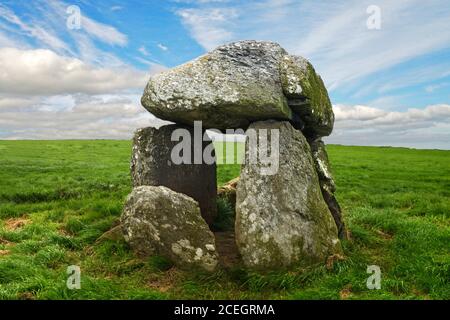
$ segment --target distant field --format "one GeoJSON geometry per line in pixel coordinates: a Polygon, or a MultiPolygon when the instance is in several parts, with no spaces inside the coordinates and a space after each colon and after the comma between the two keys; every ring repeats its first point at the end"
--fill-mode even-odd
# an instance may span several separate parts
{"type": "MultiPolygon", "coordinates": [[[[352,240],[344,242],[346,259],[335,263],[331,268],[321,266],[315,269],[297,270],[259,275],[238,267],[208,275],[178,270],[156,256],[144,262],[135,258],[123,241],[111,240],[96,242],[99,237],[117,223],[125,197],[130,191],[129,164],[131,145],[129,141],[0,141],[0,299],[176,299],[180,298],[197,299],[267,299],[450,299],[450,151],[418,150],[391,148],[328,146],[338,188],[337,196],[343,208],[346,221],[352,234],[352,240]],[[81,290],[69,290],[66,286],[66,269],[68,265],[80,265],[82,272],[81,290]],[[366,285],[368,265],[379,265],[382,271],[382,290],[367,290],[366,285]]],[[[219,165],[218,180],[221,184],[239,175],[239,165],[219,165]]]]}

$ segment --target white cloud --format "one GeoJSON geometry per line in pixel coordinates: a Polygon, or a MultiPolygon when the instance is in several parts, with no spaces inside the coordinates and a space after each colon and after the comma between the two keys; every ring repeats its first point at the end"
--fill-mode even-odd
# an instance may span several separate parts
{"type": "Polygon", "coordinates": [[[225,3],[233,1],[231,0],[170,0],[173,2],[178,3],[191,4],[195,4],[199,5],[217,3],[225,3]]]}
{"type": "Polygon", "coordinates": [[[66,9],[70,5],[62,1],[49,0],[34,6],[32,12],[24,12],[20,17],[5,5],[0,5],[0,46],[4,47],[27,48],[31,47],[49,49],[59,54],[77,57],[88,63],[106,66],[114,66],[125,65],[122,61],[109,50],[106,50],[98,46],[98,41],[113,46],[125,47],[128,42],[128,37],[113,26],[102,23],[91,18],[87,15],[85,11],[81,10],[81,28],[76,30],[70,30],[66,28],[66,20],[68,16],[66,9]],[[2,30],[6,31],[8,37],[3,36],[2,30]],[[14,43],[12,43],[10,34],[14,36],[14,43]]]}
{"type": "Polygon", "coordinates": [[[167,66],[162,65],[157,62],[153,60],[144,59],[140,57],[135,57],[136,60],[143,64],[148,66],[149,68],[149,74],[151,75],[155,74],[168,70],[169,68],[165,67],[167,66]]]}
{"type": "Polygon", "coordinates": [[[126,64],[111,52],[97,45],[98,41],[111,45],[126,46],[128,37],[114,27],[94,20],[82,13],[82,29],[74,31],[65,30],[66,9],[67,4],[60,1],[49,0],[36,8],[34,15],[17,15],[5,6],[0,4],[0,139],[27,139],[108,138],[129,139],[136,128],[148,126],[158,126],[165,122],[155,118],[140,105],[140,97],[150,74],[162,71],[166,68],[153,61],[149,66],[149,71],[140,71],[126,64]]]}
{"type": "Polygon", "coordinates": [[[121,6],[115,5],[117,6],[113,6],[109,9],[112,11],[119,11],[123,9],[123,7],[121,6]]]}
{"type": "Polygon", "coordinates": [[[24,109],[19,111],[15,110],[0,111],[0,127],[8,133],[0,133],[0,139],[129,139],[137,128],[152,126],[160,126],[168,122],[157,119],[140,106],[140,95],[82,95],[59,96],[51,98],[43,97],[37,102],[35,101],[24,109]]]}
{"type": "Polygon", "coordinates": [[[351,145],[382,145],[401,146],[423,148],[435,148],[450,149],[450,105],[446,104],[440,104],[438,105],[430,105],[423,109],[411,108],[403,112],[395,111],[387,111],[366,106],[352,106],[336,105],[333,107],[336,118],[335,127],[331,136],[325,139],[330,143],[337,143],[351,145]]]}
{"type": "Polygon", "coordinates": [[[149,73],[151,75],[157,74],[165,71],[170,69],[162,65],[155,63],[150,63],[149,66],[150,66],[149,73]]]}
{"type": "Polygon", "coordinates": [[[238,18],[237,10],[233,8],[214,8],[210,9],[185,9],[177,11],[177,13],[182,19],[183,24],[189,29],[192,36],[199,44],[207,50],[210,50],[221,44],[230,40],[234,37],[233,33],[229,29],[233,19],[238,18]]]}
{"type": "Polygon", "coordinates": [[[8,95],[0,95],[0,112],[13,111],[21,110],[30,106],[37,102],[37,99],[34,97],[19,97],[8,95]]]}
{"type": "Polygon", "coordinates": [[[146,46],[141,46],[138,50],[139,52],[145,56],[149,56],[149,53],[145,47],[146,46]]]}
{"type": "MultiPolygon", "coordinates": [[[[46,97],[22,97],[0,96],[0,127],[4,130],[0,135],[0,139],[85,139],[100,138],[129,139],[137,128],[149,126],[159,126],[168,123],[156,118],[140,106],[140,94],[135,94],[104,94],[100,95],[82,94],[69,94],[46,97]]],[[[330,137],[325,138],[326,143],[337,143],[349,145],[386,145],[410,147],[450,149],[450,105],[442,104],[429,106],[424,109],[411,108],[402,112],[387,111],[371,107],[359,105],[355,106],[335,105],[334,110],[336,117],[335,129],[330,137]]]]}
{"type": "Polygon", "coordinates": [[[385,111],[379,109],[366,106],[357,105],[352,107],[348,107],[340,105],[337,105],[333,107],[335,115],[335,121],[352,120],[360,120],[362,121],[375,119],[386,114],[385,111]]]}
{"type": "Polygon", "coordinates": [[[46,29],[38,25],[34,25],[28,24],[22,21],[13,11],[6,7],[0,4],[0,18],[2,18],[9,23],[17,27],[19,31],[15,33],[24,33],[28,36],[35,38],[47,46],[57,51],[71,52],[71,51],[65,42],[59,38],[54,34],[46,29]]]}
{"type": "Polygon", "coordinates": [[[434,64],[430,64],[425,68],[422,66],[412,67],[408,70],[404,72],[400,75],[395,76],[395,78],[389,78],[385,77],[379,80],[377,85],[379,93],[383,94],[387,92],[412,86],[437,80],[448,77],[450,74],[450,60],[434,64]]]}
{"type": "Polygon", "coordinates": [[[164,51],[167,51],[168,49],[168,47],[160,43],[156,46],[159,46],[157,47],[164,51]]]}
{"type": "Polygon", "coordinates": [[[346,124],[352,128],[363,128],[368,129],[372,127],[374,128],[382,126],[385,130],[386,126],[390,126],[392,130],[402,130],[406,129],[411,125],[415,126],[419,125],[428,126],[428,122],[437,123],[448,123],[450,119],[450,105],[447,104],[429,105],[423,109],[413,108],[408,109],[405,111],[387,111],[376,108],[365,106],[353,106],[335,105],[333,108],[335,114],[336,124],[346,124]]]}
{"type": "Polygon", "coordinates": [[[82,33],[78,34],[78,33],[73,35],[75,41],[77,45],[78,54],[74,56],[78,58],[88,64],[95,65],[101,67],[112,68],[116,68],[127,67],[126,63],[125,63],[113,53],[110,51],[104,50],[99,48],[95,43],[88,35],[82,33]]]}
{"type": "Polygon", "coordinates": [[[15,48],[21,47],[25,47],[25,45],[19,42],[15,39],[13,39],[8,35],[7,35],[1,31],[0,32],[0,47],[17,47],[15,48]]]}
{"type": "Polygon", "coordinates": [[[450,8],[445,0],[434,0],[428,1],[416,0],[402,1],[380,0],[375,3],[371,0],[331,1],[313,1],[267,0],[263,2],[220,4],[206,8],[199,7],[184,9],[177,11],[182,21],[196,41],[207,50],[211,49],[224,42],[243,39],[255,39],[270,40],[278,42],[291,52],[302,55],[311,60],[321,74],[329,88],[333,90],[354,81],[423,55],[450,47],[450,8]],[[381,8],[382,30],[367,30],[366,21],[369,16],[366,12],[367,6],[377,4],[381,8]]]}
{"type": "Polygon", "coordinates": [[[94,67],[85,63],[78,59],[66,57],[58,55],[52,51],[44,49],[30,50],[22,50],[11,48],[0,48],[0,93],[31,95],[45,95],[82,92],[85,93],[96,93],[113,92],[130,89],[136,89],[141,90],[148,79],[148,73],[125,67],[118,69],[94,67]]]}
{"type": "Polygon", "coordinates": [[[82,15],[81,24],[82,29],[92,36],[108,44],[113,45],[126,46],[128,41],[127,36],[119,31],[115,28],[111,26],[101,23],[95,21],[86,16],[82,15]]]}
{"type": "MultiPolygon", "coordinates": [[[[318,2],[314,1],[273,0],[242,2],[206,0],[182,0],[186,3],[177,13],[193,38],[207,51],[225,42],[243,39],[256,39],[277,41],[292,53],[301,54],[310,59],[322,75],[330,89],[351,87],[367,76],[374,76],[354,97],[374,92],[385,94],[364,105],[335,105],[336,122],[334,131],[328,142],[365,145],[388,145],[450,148],[450,108],[448,104],[434,105],[421,109],[410,109],[402,111],[387,111],[392,106],[398,106],[399,96],[390,91],[447,77],[449,64],[445,62],[436,63],[432,61],[393,78],[388,75],[378,77],[380,71],[450,46],[450,9],[443,0],[376,1],[382,10],[382,30],[371,31],[366,28],[366,7],[374,1],[362,0],[318,2]]],[[[125,47],[129,37],[113,26],[99,22],[83,14],[82,29],[75,32],[64,30],[67,4],[60,1],[50,0],[37,7],[38,15],[18,15],[0,3],[0,89],[0,138],[16,139],[23,138],[53,139],[60,138],[129,138],[136,128],[164,123],[155,118],[140,106],[139,98],[149,74],[163,71],[167,68],[149,57],[149,53],[144,46],[138,49],[143,56],[134,58],[150,68],[147,72],[138,71],[127,65],[113,53],[96,43],[125,47]],[[33,50],[31,45],[46,49],[33,50]]],[[[423,87],[430,94],[446,85],[434,83],[423,87]]],[[[167,47],[160,43],[158,47],[165,51],[167,47]]]]}
{"type": "MultiPolygon", "coordinates": [[[[91,18],[81,9],[81,29],[76,31],[84,32],[94,38],[110,45],[126,46],[128,41],[128,37],[113,26],[102,23],[91,18]]],[[[48,25],[60,22],[58,23],[64,22],[67,17],[66,9],[70,4],[61,1],[49,0],[47,3],[46,11],[43,15],[47,18],[45,22],[48,25]]]]}
{"type": "Polygon", "coordinates": [[[432,93],[443,88],[450,86],[450,84],[449,82],[439,83],[441,84],[430,85],[425,87],[425,91],[428,93],[432,93]]]}

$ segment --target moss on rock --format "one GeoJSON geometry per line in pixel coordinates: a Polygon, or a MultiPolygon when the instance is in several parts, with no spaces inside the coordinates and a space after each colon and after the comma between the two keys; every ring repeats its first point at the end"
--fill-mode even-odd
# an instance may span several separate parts
{"type": "Polygon", "coordinates": [[[320,137],[329,135],[332,131],[334,123],[334,115],[328,93],[322,79],[316,72],[310,62],[299,56],[287,55],[281,60],[280,67],[281,79],[284,93],[288,100],[288,104],[295,113],[299,115],[305,126],[302,132],[309,137],[320,137]]]}
{"type": "Polygon", "coordinates": [[[182,268],[198,268],[208,271],[213,271],[219,262],[215,246],[215,238],[200,214],[200,210],[197,202],[191,198],[183,194],[175,192],[165,186],[141,186],[133,189],[132,193],[128,196],[121,220],[124,237],[134,251],[140,256],[161,255],[182,268]]]}
{"type": "Polygon", "coordinates": [[[239,183],[237,187],[236,224],[236,239],[243,261],[248,267],[256,269],[275,269],[299,264],[308,265],[316,263],[325,262],[328,256],[338,253],[342,253],[335,223],[321,194],[318,177],[313,162],[309,145],[300,131],[294,129],[289,122],[266,121],[253,123],[249,129],[253,129],[259,135],[271,130],[279,130],[279,167],[276,173],[272,175],[263,174],[261,170],[263,163],[250,161],[249,155],[261,146],[250,143],[246,143],[246,157],[241,173],[239,183]]]}

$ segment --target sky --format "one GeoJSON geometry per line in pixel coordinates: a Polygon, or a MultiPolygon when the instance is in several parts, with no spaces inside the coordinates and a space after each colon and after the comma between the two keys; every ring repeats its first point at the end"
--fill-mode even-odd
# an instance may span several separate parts
{"type": "Polygon", "coordinates": [[[325,142],[352,145],[374,145],[450,149],[450,2],[446,0],[351,0],[333,1],[281,0],[239,1],[225,0],[111,1],[1,0],[0,5],[0,139],[130,139],[137,128],[165,124],[140,106],[140,97],[150,76],[191,60],[225,43],[247,39],[276,41],[292,54],[300,55],[310,60],[324,80],[330,95],[336,119],[334,132],[325,142]]]}

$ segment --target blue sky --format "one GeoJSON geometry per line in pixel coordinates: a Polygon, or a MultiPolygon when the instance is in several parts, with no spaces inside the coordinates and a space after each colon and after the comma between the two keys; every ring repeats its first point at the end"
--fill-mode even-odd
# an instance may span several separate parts
{"type": "Polygon", "coordinates": [[[224,43],[244,39],[268,40],[278,42],[291,53],[302,55],[311,61],[326,83],[336,114],[336,130],[326,141],[334,143],[366,145],[387,145],[426,148],[450,148],[450,2],[443,0],[300,1],[280,0],[244,1],[210,0],[136,1],[16,1],[5,0],[0,3],[0,139],[129,138],[137,127],[162,124],[139,105],[139,97],[149,75],[188,61],[224,43]],[[81,29],[67,29],[67,7],[77,5],[81,13],[81,29]],[[379,29],[368,29],[367,22],[373,13],[366,10],[372,5],[379,8],[381,23],[379,29]]]}

